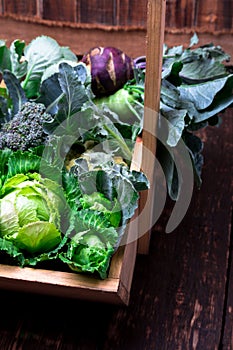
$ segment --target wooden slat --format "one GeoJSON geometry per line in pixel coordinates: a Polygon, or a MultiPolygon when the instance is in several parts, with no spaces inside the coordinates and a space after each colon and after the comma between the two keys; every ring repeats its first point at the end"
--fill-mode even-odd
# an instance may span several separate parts
{"type": "MultiPolygon", "coordinates": [[[[231,208],[231,215],[229,215],[228,225],[230,234],[230,242],[229,257],[228,264],[227,279],[225,299],[225,308],[223,314],[223,319],[222,334],[221,341],[220,345],[222,350],[233,350],[233,254],[233,205],[231,208]]],[[[232,161],[231,164],[231,172],[233,172],[232,161]]],[[[231,187],[231,193],[233,190],[231,185],[231,187]]]]}
{"type": "Polygon", "coordinates": [[[92,0],[90,1],[80,1],[79,8],[80,13],[79,17],[80,19],[80,23],[87,24],[93,24],[114,25],[115,23],[115,10],[114,12],[115,1],[113,0],[92,0]]]}
{"type": "Polygon", "coordinates": [[[199,0],[176,0],[178,1],[171,0],[167,0],[167,4],[166,23],[166,27],[177,28],[192,28],[195,23],[195,3],[199,0]]]}
{"type": "Polygon", "coordinates": [[[64,272],[31,268],[26,267],[22,268],[14,266],[0,265],[0,288],[3,289],[31,293],[76,299],[83,299],[91,301],[97,301],[105,303],[120,304],[128,304],[130,295],[130,291],[136,255],[137,249],[137,242],[133,242],[125,247],[120,247],[112,259],[109,276],[104,280],[94,278],[85,274],[80,274],[69,272],[64,272]]]}
{"type": "Polygon", "coordinates": [[[146,30],[147,14],[146,1],[144,0],[119,0],[117,1],[117,5],[118,17],[119,19],[116,24],[121,26],[125,26],[125,28],[136,27],[141,28],[145,28],[146,30]]]}
{"type": "MultiPolygon", "coordinates": [[[[52,0],[43,0],[42,4],[41,5],[43,9],[41,15],[41,19],[42,19],[61,22],[63,21],[67,22],[66,21],[71,23],[76,21],[76,2],[72,0],[65,0],[67,1],[60,0],[56,0],[56,3],[52,0]]],[[[39,3],[38,6],[39,8],[39,3]]]]}
{"type": "Polygon", "coordinates": [[[0,15],[3,15],[3,5],[1,1],[0,4],[0,15]]]}
{"type": "Polygon", "coordinates": [[[146,66],[145,89],[144,114],[143,129],[142,136],[143,140],[142,159],[142,169],[149,179],[150,185],[150,190],[142,192],[140,200],[140,209],[139,213],[140,217],[139,222],[139,235],[140,235],[138,252],[142,254],[148,254],[150,238],[150,232],[153,225],[153,214],[154,192],[154,173],[156,146],[156,133],[157,119],[160,108],[160,90],[161,82],[162,62],[164,38],[165,24],[166,1],[164,0],[158,1],[152,0],[148,2],[148,8],[147,17],[148,21],[147,26],[146,66]]]}
{"type": "Polygon", "coordinates": [[[33,18],[36,15],[37,11],[37,1],[35,0],[30,0],[29,2],[22,0],[15,1],[13,0],[9,0],[5,1],[1,1],[3,10],[3,13],[7,15],[11,14],[21,16],[25,16],[33,18]]]}

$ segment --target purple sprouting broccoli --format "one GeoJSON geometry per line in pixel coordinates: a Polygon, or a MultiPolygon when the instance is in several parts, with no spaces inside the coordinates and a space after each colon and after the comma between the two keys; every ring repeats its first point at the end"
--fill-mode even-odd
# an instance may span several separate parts
{"type": "Polygon", "coordinates": [[[14,151],[19,150],[25,151],[30,148],[38,146],[45,143],[48,136],[45,132],[43,128],[43,122],[49,122],[52,120],[52,116],[46,112],[46,107],[41,103],[32,102],[28,101],[22,105],[22,108],[15,114],[11,120],[5,123],[1,126],[0,133],[0,149],[8,148],[14,151]]]}

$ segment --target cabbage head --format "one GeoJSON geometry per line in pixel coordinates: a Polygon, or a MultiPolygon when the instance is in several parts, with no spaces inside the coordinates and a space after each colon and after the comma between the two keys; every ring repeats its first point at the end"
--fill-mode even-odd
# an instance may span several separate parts
{"type": "Polygon", "coordinates": [[[64,213],[66,202],[64,198],[62,189],[58,184],[51,180],[46,178],[42,178],[40,174],[35,173],[29,174],[18,174],[10,178],[6,181],[1,189],[0,208],[0,237],[11,242],[19,249],[32,254],[47,252],[54,248],[60,243],[62,238],[61,227],[61,213],[64,213]]]}

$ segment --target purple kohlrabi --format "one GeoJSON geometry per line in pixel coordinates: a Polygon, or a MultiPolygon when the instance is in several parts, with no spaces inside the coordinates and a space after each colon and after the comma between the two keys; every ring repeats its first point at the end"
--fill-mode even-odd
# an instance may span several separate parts
{"type": "Polygon", "coordinates": [[[86,64],[89,68],[91,73],[92,80],[91,84],[92,90],[96,97],[107,96],[112,94],[124,86],[125,83],[130,80],[134,78],[134,62],[132,58],[131,58],[118,48],[112,47],[94,47],[87,52],[82,58],[81,61],[86,64]]]}

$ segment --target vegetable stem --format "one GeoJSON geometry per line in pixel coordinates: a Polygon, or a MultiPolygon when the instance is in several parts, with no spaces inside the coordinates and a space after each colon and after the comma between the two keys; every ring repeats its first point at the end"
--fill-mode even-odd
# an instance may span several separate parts
{"type": "Polygon", "coordinates": [[[24,88],[25,90],[28,83],[28,81],[29,81],[31,76],[31,72],[32,72],[34,67],[33,64],[31,68],[27,73],[25,79],[22,83],[23,90],[24,88]]]}
{"type": "Polygon", "coordinates": [[[132,152],[131,151],[124,140],[125,139],[120,138],[111,128],[109,128],[107,124],[104,124],[103,126],[114,139],[116,139],[127,159],[131,161],[132,156],[132,152]]]}

